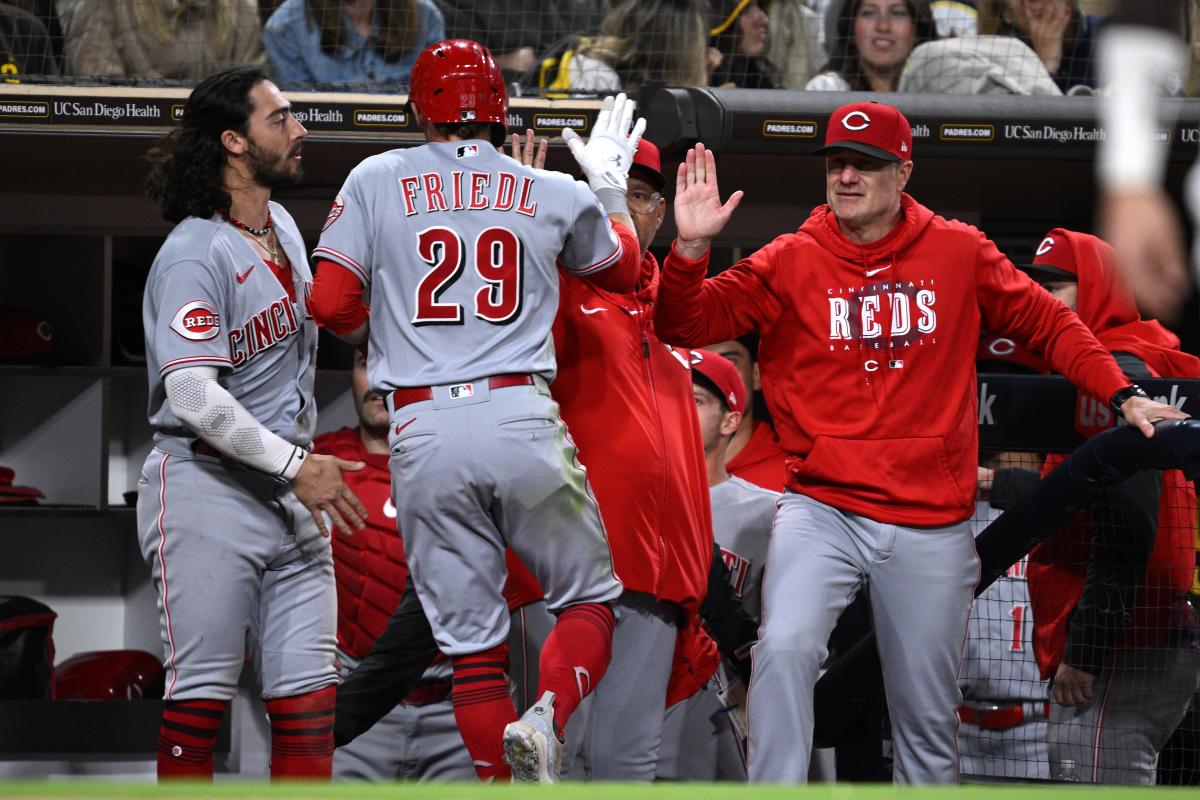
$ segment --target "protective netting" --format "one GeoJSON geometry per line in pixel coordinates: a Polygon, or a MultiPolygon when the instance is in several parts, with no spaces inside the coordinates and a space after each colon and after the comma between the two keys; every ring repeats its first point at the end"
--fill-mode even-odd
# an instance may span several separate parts
{"type": "MultiPolygon", "coordinates": [[[[1196,500],[1193,486],[1177,471],[1144,471],[1107,490],[1096,507],[1078,515],[1017,563],[977,598],[972,610],[960,679],[964,696],[959,733],[963,775],[968,779],[1046,780],[1109,784],[1196,783],[1197,692],[1200,688],[1200,649],[1192,593],[1200,591],[1196,581],[1196,500]]],[[[1041,474],[1063,459],[1059,455],[995,452],[985,454],[974,526],[977,534],[1035,485],[1041,474]]]]}
{"type": "MultiPolygon", "coordinates": [[[[530,0],[11,0],[0,0],[0,74],[5,82],[45,82],[189,85],[220,69],[247,63],[264,64],[279,84],[288,88],[404,92],[416,54],[427,44],[448,37],[472,38],[486,44],[497,57],[515,94],[563,96],[637,90],[648,84],[798,89],[1050,95],[1099,91],[1094,44],[1113,2],[1107,0],[567,0],[546,3],[530,0]]],[[[1179,26],[1194,43],[1200,0],[1187,0],[1179,26]]],[[[1177,74],[1164,89],[1170,93],[1185,93],[1189,76],[1177,74]]]]}

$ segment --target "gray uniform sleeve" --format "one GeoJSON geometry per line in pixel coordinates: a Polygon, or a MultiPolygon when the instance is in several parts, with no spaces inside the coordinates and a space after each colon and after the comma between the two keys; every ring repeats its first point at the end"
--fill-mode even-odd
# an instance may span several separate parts
{"type": "MultiPolygon", "coordinates": [[[[313,258],[324,258],[340,264],[358,276],[364,285],[369,285],[372,267],[374,238],[371,232],[375,229],[371,206],[367,201],[371,178],[360,166],[351,172],[335,200],[324,225],[319,243],[313,253],[313,258]]],[[[397,210],[397,225],[402,218],[402,214],[397,210]]]]}
{"type": "Polygon", "coordinates": [[[620,242],[605,212],[596,196],[584,182],[574,181],[572,222],[558,263],[570,272],[581,276],[598,272],[618,262],[621,255],[620,242]]]}
{"type": "Polygon", "coordinates": [[[155,277],[150,288],[156,312],[150,337],[161,376],[179,367],[210,366],[227,370],[232,364],[224,329],[227,291],[227,281],[218,275],[213,265],[197,261],[186,261],[171,265],[155,277]]]}

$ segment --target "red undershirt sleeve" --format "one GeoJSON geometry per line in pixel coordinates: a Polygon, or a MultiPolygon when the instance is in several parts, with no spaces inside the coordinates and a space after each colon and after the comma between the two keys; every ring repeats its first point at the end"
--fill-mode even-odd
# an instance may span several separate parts
{"type": "Polygon", "coordinates": [[[368,321],[368,308],[362,304],[364,286],[358,276],[337,262],[321,259],[316,263],[316,272],[309,301],[309,311],[318,326],[328,329],[335,334],[342,335],[355,330],[368,321]]]}

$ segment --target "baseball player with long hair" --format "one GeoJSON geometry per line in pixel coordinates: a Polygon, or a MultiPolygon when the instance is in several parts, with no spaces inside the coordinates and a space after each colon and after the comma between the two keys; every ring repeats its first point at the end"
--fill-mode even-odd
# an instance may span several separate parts
{"type": "Polygon", "coordinates": [[[559,267],[623,292],[636,285],[642,255],[626,207],[626,176],[645,121],[632,122],[632,106],[623,95],[606,100],[586,145],[572,133],[563,132],[589,183],[523,165],[498,151],[506,127],[507,93],[500,71],[487,49],[468,40],[449,40],[426,47],[414,65],[409,103],[429,143],[372,156],[351,172],[334,205],[314,255],[321,260],[310,306],[318,322],[354,344],[369,340],[368,372],[372,388],[385,397],[391,418],[389,440],[394,504],[415,588],[441,650],[454,661],[454,714],[480,779],[555,780],[562,748],[561,732],[574,708],[602,678],[610,658],[614,616],[609,604],[621,594],[596,504],[548,386],[556,369],[550,331],[557,308],[559,267]],[[538,702],[518,720],[505,679],[509,614],[502,595],[508,546],[535,574],[557,619],[541,654],[538,702]],[[369,292],[370,320],[362,297],[369,292]]]}
{"type": "Polygon", "coordinates": [[[688,346],[726,340],[758,329],[763,390],[789,460],[790,476],[773,525],[762,592],[763,618],[749,693],[749,778],[755,782],[800,783],[807,778],[813,731],[813,688],[837,617],[867,580],[893,727],[895,780],[900,783],[957,782],[956,711],[962,699],[955,680],[978,567],[970,526],[977,473],[977,419],[973,345],[983,323],[1024,343],[1095,397],[1106,398],[1148,436],[1154,420],[1184,417],[1174,408],[1153,402],[1128,382],[1111,357],[1070,311],[1034,286],[976,228],[937,216],[904,192],[913,168],[911,127],[897,108],[861,101],[838,108],[829,119],[824,148],[827,198],[796,231],[780,237],[716,277],[706,279],[710,242],[726,225],[742,193],[720,203],[713,154],[701,144],[689,152],[677,176],[675,216],[678,235],[665,264],[657,320],[664,340],[688,346]]]}
{"type": "Polygon", "coordinates": [[[165,704],[158,756],[159,777],[211,778],[217,730],[243,667],[247,640],[261,663],[261,684],[271,722],[271,776],[329,778],[333,745],[335,594],[325,513],[347,534],[362,526],[363,507],[342,481],[342,470],[361,469],[362,463],[309,454],[317,414],[313,393],[318,330],[304,309],[311,278],[300,233],[285,208],[269,200],[272,190],[299,182],[305,128],[291,115],[289,103],[259,68],[238,68],[207,78],[188,96],[181,125],[152,150],[149,189],[168,220],[177,223],[157,255],[147,281],[143,306],[149,386],[149,417],[156,443],[141,472],[137,510],[140,544],[158,592],[166,672],[165,704]]]}

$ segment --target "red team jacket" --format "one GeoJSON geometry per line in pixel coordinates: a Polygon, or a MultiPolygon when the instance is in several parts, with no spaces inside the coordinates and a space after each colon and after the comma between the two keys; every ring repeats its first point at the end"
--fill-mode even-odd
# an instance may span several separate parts
{"type": "MultiPolygon", "coordinates": [[[[705,594],[712,555],[711,514],[705,464],[687,353],[666,348],[654,331],[653,314],[660,276],[656,258],[646,253],[638,290],[631,294],[613,293],[561,272],[560,305],[553,332],[559,370],[551,390],[578,451],[600,509],[613,556],[615,570],[627,590],[646,593],[681,606],[687,618],[678,641],[669,697],[688,697],[711,677],[719,659],[715,645],[698,626],[697,609],[705,594]]],[[[505,593],[511,608],[543,596],[532,575],[510,556],[510,577],[505,593]]]]}
{"type": "Polygon", "coordinates": [[[387,455],[367,453],[356,429],[347,427],[318,437],[314,442],[314,452],[367,463],[363,471],[343,472],[343,479],[361,500],[368,512],[366,529],[350,537],[335,531],[331,538],[335,569],[338,611],[338,648],[357,658],[365,657],[397,608],[408,574],[402,539],[398,533],[390,493],[391,479],[387,455]]]}
{"type": "MultiPolygon", "coordinates": [[[[613,556],[615,570],[627,590],[647,593],[695,612],[704,596],[712,551],[711,520],[706,472],[687,355],[667,348],[656,336],[651,319],[659,281],[658,262],[648,253],[643,260],[639,289],[633,294],[610,293],[584,280],[561,272],[560,305],[553,332],[559,370],[551,388],[597,499],[613,556]]],[[[507,597],[534,595],[532,586],[516,586],[511,579],[507,597]]]]}
{"type": "Polygon", "coordinates": [[[778,492],[784,491],[788,474],[786,453],[780,447],[778,437],[772,427],[764,421],[756,419],[751,437],[741,451],[734,457],[728,460],[725,465],[728,473],[761,487],[778,492]]]}
{"type": "Polygon", "coordinates": [[[716,277],[701,283],[709,257],[691,262],[672,250],[666,261],[656,323],[664,341],[693,346],[734,338],[752,329],[760,331],[759,363],[765,395],[783,450],[792,456],[787,486],[832,506],[883,522],[914,526],[942,526],[966,520],[973,514],[977,459],[977,400],[974,360],[981,324],[991,331],[1002,331],[1045,356],[1063,374],[1097,398],[1106,399],[1129,382],[1078,318],[1016,269],[981,232],[971,226],[937,216],[906,194],[902,199],[903,219],[886,238],[864,247],[845,239],[829,206],[818,206],[797,232],[781,236],[716,277]]]}
{"type": "MultiPolygon", "coordinates": [[[[1179,339],[1155,321],[1141,320],[1132,297],[1111,266],[1112,249],[1097,237],[1055,229],[1048,238],[1055,239],[1054,247],[1070,246],[1078,276],[1078,314],[1108,351],[1131,353],[1144,361],[1155,377],[1200,378],[1200,359],[1179,350],[1179,339]]],[[[1144,647],[1158,645],[1171,622],[1169,614],[1177,599],[1190,591],[1195,560],[1195,535],[1196,493],[1179,470],[1164,471],[1158,518],[1158,531],[1130,624],[1118,646],[1144,647]]],[[[1034,623],[1034,649],[1043,679],[1053,676],[1065,653],[1069,618],[1082,594],[1086,577],[1092,529],[1089,516],[1082,515],[1052,539],[1032,550],[1027,571],[1034,623]]],[[[1061,456],[1047,460],[1046,471],[1061,461],[1061,456]]]]}

